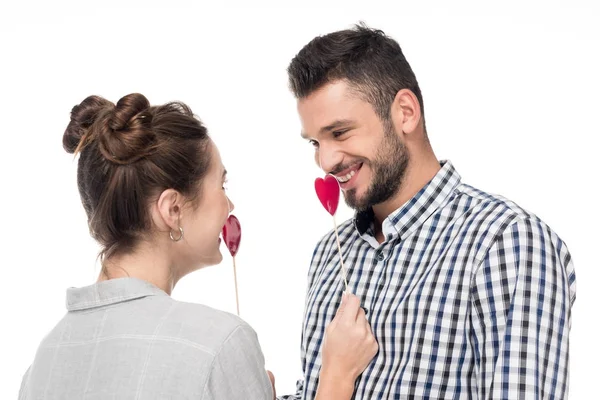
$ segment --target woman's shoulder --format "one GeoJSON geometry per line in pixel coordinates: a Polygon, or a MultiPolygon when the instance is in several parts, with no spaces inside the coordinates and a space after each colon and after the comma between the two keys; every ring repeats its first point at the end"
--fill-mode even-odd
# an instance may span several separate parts
{"type": "Polygon", "coordinates": [[[177,301],[174,300],[173,307],[169,313],[169,317],[163,328],[170,330],[181,339],[207,346],[210,348],[217,349],[230,339],[239,335],[241,331],[245,335],[256,337],[256,333],[250,325],[242,319],[236,315],[201,304],[177,301]]]}

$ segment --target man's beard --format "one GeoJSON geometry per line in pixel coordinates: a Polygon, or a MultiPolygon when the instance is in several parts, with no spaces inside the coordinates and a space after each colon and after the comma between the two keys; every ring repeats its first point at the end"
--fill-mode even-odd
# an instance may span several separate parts
{"type": "Polygon", "coordinates": [[[344,193],[346,203],[349,207],[359,211],[363,211],[388,200],[397,194],[403,182],[409,160],[409,155],[406,147],[397,135],[391,122],[385,124],[385,135],[373,161],[368,160],[363,163],[369,165],[373,174],[373,180],[366,192],[361,198],[357,198],[356,189],[350,189],[344,193]]]}

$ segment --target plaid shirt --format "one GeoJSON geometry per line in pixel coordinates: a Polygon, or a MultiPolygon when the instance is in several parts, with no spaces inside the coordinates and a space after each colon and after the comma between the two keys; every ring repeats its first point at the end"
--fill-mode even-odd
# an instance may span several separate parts
{"type": "MultiPolygon", "coordinates": [[[[382,227],[385,240],[380,245],[375,239],[372,224],[372,212],[361,213],[338,228],[347,273],[349,289],[360,298],[379,346],[379,352],[356,382],[355,399],[562,399],[567,397],[569,347],[570,311],[575,299],[575,275],[571,257],[564,242],[540,219],[507,199],[487,194],[462,183],[452,163],[445,161],[436,176],[409,201],[385,220],[382,227]]],[[[318,244],[314,252],[308,278],[308,289],[301,348],[304,380],[298,382],[298,393],[280,399],[313,399],[316,393],[321,362],[321,348],[326,326],[332,320],[339,305],[344,287],[340,274],[339,257],[334,233],[330,232],[318,244]]]]}

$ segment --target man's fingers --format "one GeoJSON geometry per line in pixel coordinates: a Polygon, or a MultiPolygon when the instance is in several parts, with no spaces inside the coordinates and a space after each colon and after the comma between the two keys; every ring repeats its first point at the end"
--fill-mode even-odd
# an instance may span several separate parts
{"type": "Polygon", "coordinates": [[[341,322],[352,323],[356,321],[358,313],[360,309],[360,301],[358,297],[352,294],[347,293],[345,296],[339,309],[338,308],[337,316],[341,322]]]}
{"type": "Polygon", "coordinates": [[[363,307],[359,307],[356,318],[356,322],[360,323],[361,322],[365,323],[367,322],[366,318],[366,314],[363,307]]]}

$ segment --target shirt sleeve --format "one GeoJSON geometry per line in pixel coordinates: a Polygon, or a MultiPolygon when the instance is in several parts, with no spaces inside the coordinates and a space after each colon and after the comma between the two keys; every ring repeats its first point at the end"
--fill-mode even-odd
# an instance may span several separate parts
{"type": "Polygon", "coordinates": [[[492,399],[543,399],[566,398],[568,390],[569,333],[571,326],[571,308],[575,300],[575,275],[571,257],[566,246],[551,229],[539,220],[523,219],[514,223],[498,235],[474,275],[471,293],[471,340],[475,353],[475,369],[479,398],[492,399]]]}
{"type": "Polygon", "coordinates": [[[18,400],[24,400],[29,398],[27,391],[29,380],[29,372],[31,368],[30,366],[26,371],[22,379],[21,385],[20,387],[18,400]]]}
{"type": "Polygon", "coordinates": [[[280,396],[277,397],[277,400],[299,400],[302,398],[303,392],[304,380],[298,380],[296,384],[296,392],[295,394],[280,396]]]}
{"type": "MultiPolygon", "coordinates": [[[[326,236],[314,248],[310,264],[307,281],[305,313],[305,318],[307,318],[309,305],[308,300],[308,294],[313,284],[320,263],[316,262],[317,256],[323,252],[323,244],[326,243],[326,236]]],[[[296,393],[277,397],[277,400],[299,400],[303,398],[304,392],[304,386],[305,382],[303,378],[296,382],[296,393]]],[[[300,351],[301,349],[301,362],[303,366],[303,372],[306,376],[305,364],[306,351],[304,344],[304,330],[302,333],[300,351]]],[[[327,235],[331,235],[331,232],[327,235]]]]}
{"type": "Polygon", "coordinates": [[[225,341],[215,357],[204,391],[203,398],[213,400],[247,399],[258,400],[272,400],[274,395],[271,383],[265,369],[264,357],[261,350],[256,333],[248,325],[239,325],[225,341]]]}

